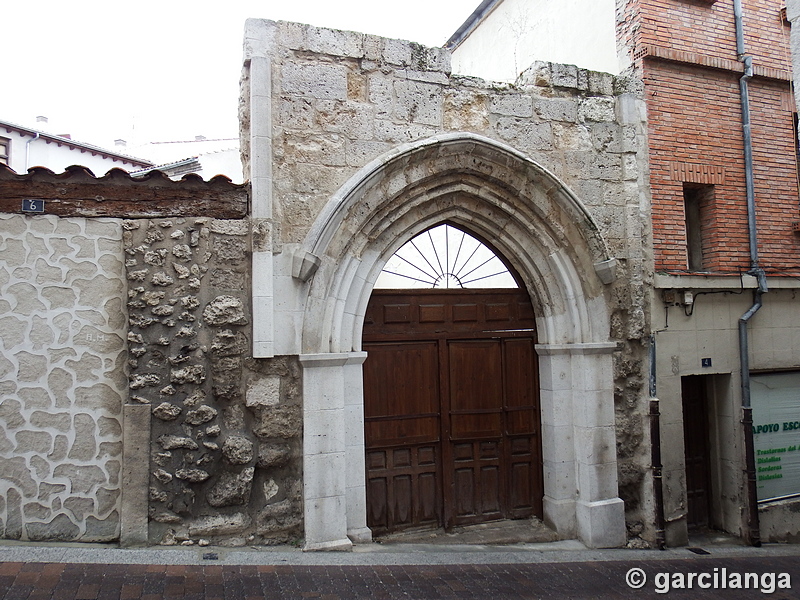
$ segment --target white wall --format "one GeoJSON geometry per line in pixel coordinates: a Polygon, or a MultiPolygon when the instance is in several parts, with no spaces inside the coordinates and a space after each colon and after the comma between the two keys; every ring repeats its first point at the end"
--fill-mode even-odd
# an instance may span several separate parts
{"type": "Polygon", "coordinates": [[[142,168],[120,160],[116,160],[88,150],[79,150],[65,144],[60,145],[54,141],[41,137],[36,139],[31,135],[27,135],[14,131],[9,132],[0,127],[0,136],[10,140],[9,166],[18,174],[26,174],[28,167],[43,166],[57,173],[62,173],[68,166],[79,165],[89,168],[95,176],[105,175],[111,168],[119,168],[130,171],[142,168]]]}
{"type": "Polygon", "coordinates": [[[616,47],[615,16],[615,0],[505,0],[452,52],[452,73],[481,77],[488,80],[514,82],[519,74],[537,60],[576,65],[591,70],[618,74],[619,70],[616,47]]]}

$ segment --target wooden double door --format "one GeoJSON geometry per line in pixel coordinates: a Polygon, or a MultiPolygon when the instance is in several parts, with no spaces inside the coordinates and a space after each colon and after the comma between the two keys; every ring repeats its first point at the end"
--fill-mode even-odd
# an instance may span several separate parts
{"type": "Polygon", "coordinates": [[[368,525],[378,534],[412,528],[464,525],[506,518],[542,517],[542,479],[539,402],[534,317],[527,292],[515,290],[473,290],[374,291],[365,318],[363,345],[368,354],[364,369],[368,525]]]}

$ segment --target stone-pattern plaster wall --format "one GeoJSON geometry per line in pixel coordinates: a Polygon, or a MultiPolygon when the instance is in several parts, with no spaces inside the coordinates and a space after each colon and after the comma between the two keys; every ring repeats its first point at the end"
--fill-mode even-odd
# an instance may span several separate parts
{"type": "Polygon", "coordinates": [[[149,533],[151,543],[188,545],[214,543],[228,545],[291,543],[302,537],[301,437],[302,413],[299,363],[293,357],[254,361],[251,350],[250,263],[249,221],[200,218],[127,221],[123,222],[130,319],[130,402],[152,406],[149,533]]]}
{"type": "Polygon", "coordinates": [[[125,271],[122,259],[122,231],[119,220],[10,215],[0,215],[0,462],[0,537],[19,540],[80,541],[112,541],[119,536],[122,439],[121,412],[128,385],[125,375],[126,344],[125,271]]]}
{"type": "MultiPolygon", "coordinates": [[[[522,73],[515,84],[499,84],[450,73],[449,51],[369,35],[324,29],[294,23],[248,20],[245,47],[253,56],[267,56],[271,62],[271,95],[251,94],[250,70],[244,68],[240,106],[243,160],[249,171],[252,112],[269,115],[272,159],[270,186],[274,253],[282,253],[300,244],[326,202],[364,165],[399,146],[444,132],[472,132],[506,143],[552,171],[588,206],[619,265],[617,281],[606,289],[612,310],[610,338],[620,345],[615,357],[615,398],[620,494],[625,501],[630,536],[652,538],[647,506],[650,493],[648,479],[646,342],[649,314],[645,290],[652,283],[647,176],[645,112],[640,81],[553,63],[536,63],[522,73]],[[271,106],[249,106],[265,97],[271,98],[271,106]]],[[[253,159],[252,173],[265,173],[264,155],[253,159]]]]}

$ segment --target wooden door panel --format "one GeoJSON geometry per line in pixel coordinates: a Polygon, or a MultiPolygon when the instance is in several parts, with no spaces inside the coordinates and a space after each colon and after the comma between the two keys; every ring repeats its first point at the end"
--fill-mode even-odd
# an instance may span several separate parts
{"type": "Polygon", "coordinates": [[[364,366],[365,426],[367,453],[367,479],[368,523],[376,534],[413,527],[465,525],[503,518],[523,518],[542,513],[542,485],[538,398],[533,311],[519,290],[443,291],[409,292],[392,291],[373,294],[365,319],[363,348],[369,354],[364,366]]]}
{"type": "Polygon", "coordinates": [[[450,413],[471,413],[475,411],[494,410],[501,411],[503,406],[501,352],[501,344],[499,340],[466,340],[452,341],[448,342],[450,386],[450,413]]]}
{"type": "Polygon", "coordinates": [[[369,393],[365,406],[365,419],[430,415],[439,415],[438,376],[438,344],[434,341],[423,342],[410,342],[363,344],[368,354],[364,367],[364,384],[369,393]]]}
{"type": "Polygon", "coordinates": [[[506,408],[531,408],[538,405],[538,392],[539,386],[536,375],[536,357],[534,339],[510,339],[503,342],[504,358],[505,367],[503,373],[505,379],[506,403],[506,408]]]}
{"type": "Polygon", "coordinates": [[[438,447],[434,445],[415,446],[367,451],[367,486],[368,522],[375,532],[379,533],[411,527],[438,526],[441,521],[441,482],[437,454],[438,447]]]}

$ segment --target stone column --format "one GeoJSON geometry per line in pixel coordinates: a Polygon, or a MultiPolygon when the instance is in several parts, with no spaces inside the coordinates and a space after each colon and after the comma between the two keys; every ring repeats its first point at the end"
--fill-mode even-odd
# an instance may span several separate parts
{"type": "Polygon", "coordinates": [[[147,404],[125,404],[123,408],[123,468],[122,481],[120,546],[125,547],[148,545],[148,507],[150,439],[151,425],[151,406],[147,404]]]}
{"type": "Polygon", "coordinates": [[[352,542],[370,542],[372,538],[371,530],[367,527],[365,445],[363,386],[363,371],[362,366],[367,356],[367,352],[354,352],[349,354],[349,358],[344,367],[345,436],[346,440],[346,491],[347,513],[347,533],[352,542]]]}
{"type": "Polygon", "coordinates": [[[612,352],[616,348],[614,343],[538,345],[537,350],[541,358],[543,453],[545,472],[545,516],[563,538],[575,535],[588,547],[619,547],[626,543],[626,534],[623,502],[618,496],[616,448],[614,417],[612,352]]]}
{"type": "Polygon", "coordinates": [[[273,203],[272,102],[272,62],[270,58],[272,29],[263,22],[251,19],[247,21],[245,35],[245,50],[249,76],[249,95],[246,99],[249,105],[249,171],[248,176],[251,186],[251,215],[253,227],[252,274],[253,339],[253,357],[258,358],[269,358],[274,356],[274,290],[272,245],[273,203]]]}
{"type": "MultiPolygon", "coordinates": [[[[303,407],[304,421],[303,444],[303,473],[305,532],[305,550],[348,550],[353,546],[348,536],[347,492],[347,456],[345,395],[346,367],[352,356],[346,353],[300,355],[300,360],[303,370],[303,407]]],[[[350,367],[360,365],[351,362],[350,367]]]]}

